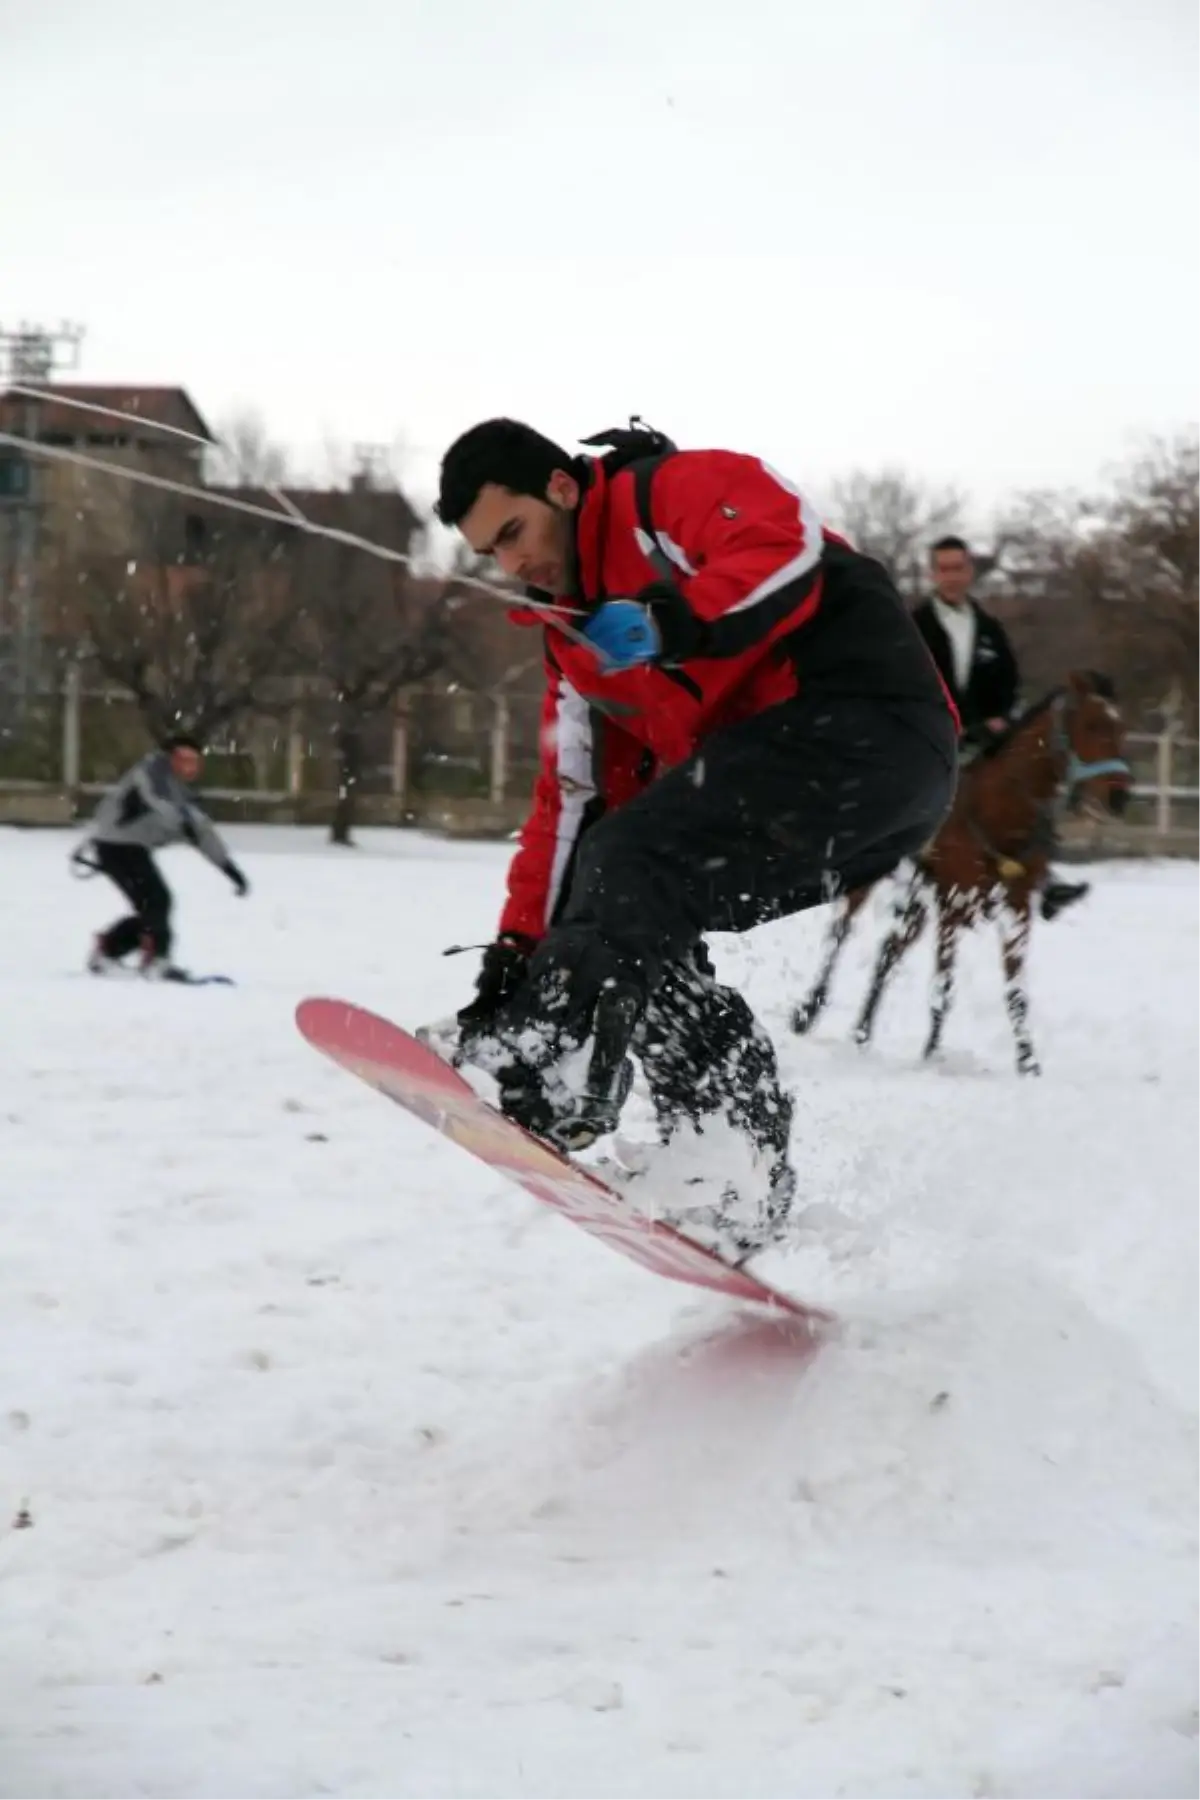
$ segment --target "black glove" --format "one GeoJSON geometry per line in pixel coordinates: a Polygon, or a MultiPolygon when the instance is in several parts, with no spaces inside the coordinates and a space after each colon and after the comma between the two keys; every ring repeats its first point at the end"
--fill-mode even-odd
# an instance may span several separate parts
{"type": "Polygon", "coordinates": [[[456,1013],[458,1024],[468,1033],[486,1026],[516,993],[525,981],[529,958],[535,946],[534,940],[520,934],[503,934],[485,949],[476,983],[476,997],[456,1013]]]}
{"type": "Polygon", "coordinates": [[[636,601],[647,608],[659,634],[660,648],[657,660],[669,667],[705,654],[708,638],[708,626],[691,609],[683,595],[671,584],[663,580],[649,584],[634,596],[636,601]]]}
{"type": "Polygon", "coordinates": [[[249,893],[249,884],[245,876],[236,864],[231,861],[224,865],[224,872],[231,882],[238,897],[243,897],[249,893]]]}

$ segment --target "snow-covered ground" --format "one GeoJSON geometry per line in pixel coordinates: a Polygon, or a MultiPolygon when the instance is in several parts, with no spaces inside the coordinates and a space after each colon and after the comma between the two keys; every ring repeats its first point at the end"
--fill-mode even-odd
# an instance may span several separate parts
{"type": "Polygon", "coordinates": [[[171,852],[184,962],[237,976],[234,990],[93,982],[78,971],[91,931],[118,910],[105,883],[70,880],[63,834],[0,831],[0,1795],[1175,1796],[1195,1794],[1197,926],[1194,867],[1106,867],[1089,902],[1036,935],[1030,976],[1041,1082],[1016,1077],[992,937],[969,943],[943,1065],[920,1066],[927,947],[901,972],[870,1053],[847,1043],[873,932],[848,954],[830,1014],[811,1040],[788,1039],[784,1013],[812,973],[822,914],[717,947],[774,1028],[799,1099],[794,1149],[808,1205],[802,1242],[769,1262],[771,1276],[839,1313],[841,1329],[814,1353],[778,1325],[652,1278],[525,1198],[311,1051],[293,1030],[293,1004],[306,993],[344,995],[411,1025],[448,1011],[468,990],[476,961],[439,952],[491,930],[506,850],[371,833],[357,853],[327,851],[316,834],[249,829],[231,834],[255,890],[244,904],[189,851],[171,852]]]}

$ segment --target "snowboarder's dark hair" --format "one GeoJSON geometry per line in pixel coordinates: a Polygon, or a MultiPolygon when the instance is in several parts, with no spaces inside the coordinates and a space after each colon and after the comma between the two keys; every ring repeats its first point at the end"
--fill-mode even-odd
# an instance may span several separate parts
{"type": "Polygon", "coordinates": [[[162,741],[161,748],[168,752],[181,748],[191,749],[198,754],[204,755],[204,746],[196,736],[186,733],[177,733],[169,736],[162,741]]]}
{"type": "Polygon", "coordinates": [[[972,553],[966,541],[958,535],[949,534],[940,538],[931,545],[929,554],[932,559],[938,552],[949,551],[960,552],[970,557],[972,553]]]}
{"type": "Polygon", "coordinates": [[[473,507],[483,486],[490,484],[501,486],[513,493],[544,498],[551,478],[558,469],[574,474],[577,462],[568,452],[526,424],[506,418],[495,418],[478,423],[460,436],[447,450],[441,463],[438,499],[435,510],[440,521],[448,526],[457,526],[473,507]]]}

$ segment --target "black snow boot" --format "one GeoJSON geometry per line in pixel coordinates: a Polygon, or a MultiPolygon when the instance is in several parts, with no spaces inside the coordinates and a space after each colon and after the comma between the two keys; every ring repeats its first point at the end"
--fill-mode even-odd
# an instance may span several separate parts
{"type": "Polygon", "coordinates": [[[633,1072],[628,1053],[645,1000],[641,970],[629,964],[590,932],[572,931],[569,927],[550,933],[531,958],[526,981],[467,1050],[468,1059],[496,1075],[506,1115],[565,1151],[581,1150],[614,1130],[631,1085],[633,1072]]]}
{"type": "Polygon", "coordinates": [[[1041,911],[1043,919],[1050,922],[1068,907],[1089,894],[1091,884],[1087,882],[1068,882],[1056,879],[1047,881],[1042,888],[1041,911]]]}
{"type": "Polygon", "coordinates": [[[654,1101],[662,1143],[668,1145],[687,1128],[718,1141],[720,1124],[730,1127],[746,1144],[759,1171],[748,1193],[733,1180],[722,1186],[711,1204],[679,1221],[701,1223],[720,1238],[722,1251],[742,1260],[784,1233],[795,1189],[795,1177],[788,1158],[793,1103],[782,1087],[773,1045],[741,994],[718,983],[702,947],[688,962],[671,966],[648,1004],[632,1045],[642,1064],[654,1101]]]}

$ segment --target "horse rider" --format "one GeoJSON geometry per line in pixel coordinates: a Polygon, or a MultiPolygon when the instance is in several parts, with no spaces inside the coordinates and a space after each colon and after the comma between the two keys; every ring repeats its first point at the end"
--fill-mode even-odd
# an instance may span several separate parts
{"type": "MultiPolygon", "coordinates": [[[[934,542],[929,553],[933,593],[914,609],[914,619],[958,708],[963,728],[960,750],[966,758],[1008,727],[1017,705],[1021,677],[1009,637],[998,619],[986,611],[970,593],[976,570],[969,547],[960,536],[947,535],[934,542]]],[[[1041,893],[1041,915],[1049,921],[1089,892],[1090,883],[1065,881],[1048,872],[1041,893]]],[[[1052,854],[1058,845],[1054,820],[1046,819],[1047,848],[1052,854]]]]}

